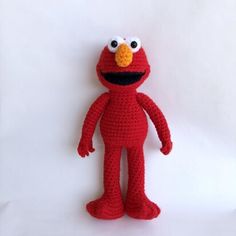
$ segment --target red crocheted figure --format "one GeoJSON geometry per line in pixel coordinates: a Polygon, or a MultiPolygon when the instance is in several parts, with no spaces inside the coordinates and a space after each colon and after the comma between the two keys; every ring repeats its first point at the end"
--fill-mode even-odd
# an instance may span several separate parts
{"type": "Polygon", "coordinates": [[[105,144],[104,167],[104,194],[98,199],[87,204],[87,210],[92,216],[102,219],[115,219],[123,216],[125,212],[131,217],[139,219],[151,219],[157,217],[160,212],[159,207],[148,199],[145,193],[144,186],[144,162],[143,145],[147,134],[148,124],[144,110],[148,114],[154,124],[162,144],[161,152],[166,155],[172,150],[172,144],[170,134],[165,117],[157,106],[147,95],[135,91],[144,81],[149,76],[150,68],[145,53],[138,38],[134,37],[124,39],[118,36],[112,38],[102,52],[96,69],[100,82],[110,90],[101,95],[91,106],[86,116],[83,126],[81,139],[77,149],[80,156],[85,157],[95,150],[92,144],[92,138],[97,122],[101,116],[100,126],[101,134],[105,144]],[[128,176],[129,176],[126,200],[123,201],[120,186],[120,161],[122,148],[127,148],[128,168],[128,176]]]}

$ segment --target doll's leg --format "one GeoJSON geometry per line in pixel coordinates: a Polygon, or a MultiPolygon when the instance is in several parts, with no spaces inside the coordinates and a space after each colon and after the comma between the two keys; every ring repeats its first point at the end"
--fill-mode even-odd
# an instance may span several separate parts
{"type": "Polygon", "coordinates": [[[121,151],[121,147],[117,147],[105,145],[104,166],[104,193],[101,198],[98,199],[87,204],[87,211],[93,216],[97,218],[104,219],[114,219],[123,216],[124,212],[123,202],[122,199],[120,185],[120,165],[121,151]]]}
{"type": "Polygon", "coordinates": [[[144,164],[143,145],[132,147],[127,149],[128,153],[128,169],[129,173],[128,188],[125,208],[128,215],[134,218],[141,219],[151,219],[156,217],[159,215],[160,211],[159,207],[154,203],[149,200],[146,196],[144,189],[144,164]]]}

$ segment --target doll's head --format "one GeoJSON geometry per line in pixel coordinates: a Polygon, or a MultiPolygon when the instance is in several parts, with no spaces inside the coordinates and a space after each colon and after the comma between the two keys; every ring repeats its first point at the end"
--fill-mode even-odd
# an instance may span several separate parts
{"type": "Polygon", "coordinates": [[[118,36],[112,38],[104,48],[102,52],[98,63],[96,68],[99,79],[103,85],[111,90],[119,91],[126,90],[135,89],[141,85],[148,76],[150,72],[150,67],[147,60],[146,55],[141,45],[141,41],[136,37],[130,37],[125,39],[118,36]]]}

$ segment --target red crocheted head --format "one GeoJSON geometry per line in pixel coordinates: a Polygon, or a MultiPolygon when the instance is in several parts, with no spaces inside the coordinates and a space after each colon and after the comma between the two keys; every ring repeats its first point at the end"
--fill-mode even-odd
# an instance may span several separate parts
{"type": "Polygon", "coordinates": [[[118,36],[111,38],[108,44],[103,50],[96,68],[99,79],[103,85],[111,90],[119,91],[126,90],[135,89],[141,85],[148,76],[150,72],[150,67],[146,57],[146,55],[142,47],[139,39],[135,37],[132,37],[124,39],[118,36]]]}

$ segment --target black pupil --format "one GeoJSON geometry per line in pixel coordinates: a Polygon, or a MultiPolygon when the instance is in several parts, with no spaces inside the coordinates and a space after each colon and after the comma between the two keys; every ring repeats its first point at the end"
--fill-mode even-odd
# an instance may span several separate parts
{"type": "Polygon", "coordinates": [[[137,46],[137,42],[136,41],[132,41],[130,45],[131,45],[132,48],[136,48],[137,46]]]}
{"type": "Polygon", "coordinates": [[[118,44],[119,43],[115,40],[114,39],[111,43],[111,46],[114,48],[116,48],[118,44]]]}

